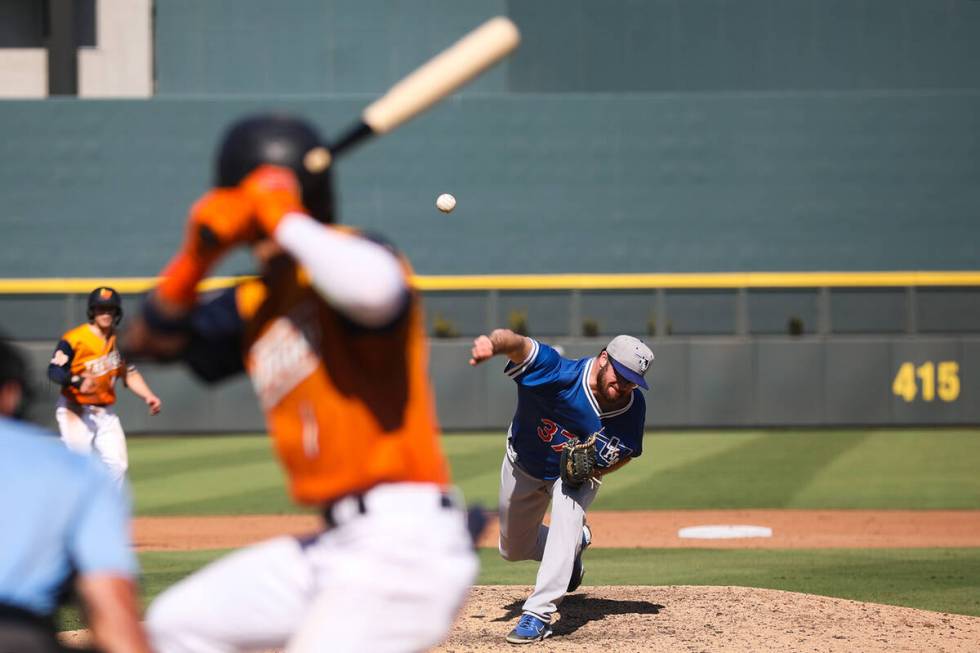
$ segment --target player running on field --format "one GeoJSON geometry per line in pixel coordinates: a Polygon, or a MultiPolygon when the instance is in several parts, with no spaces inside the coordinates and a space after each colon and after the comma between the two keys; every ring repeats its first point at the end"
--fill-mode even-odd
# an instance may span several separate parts
{"type": "Polygon", "coordinates": [[[523,615],[506,640],[515,644],[536,642],[551,634],[550,621],[564,595],[578,588],[583,578],[582,552],[591,542],[591,531],[585,522],[587,510],[598,492],[598,478],[577,485],[562,479],[559,467],[562,449],[574,438],[585,440],[596,433],[594,456],[596,477],[610,474],[641,454],[646,402],[636,387],[649,388],[643,377],[653,359],[653,352],[639,340],[626,334],[615,337],[597,356],[575,360],[564,359],[554,348],[504,328],[474,339],[470,364],[474,366],[499,354],[510,359],[504,372],[517,383],[517,408],[508,432],[506,451],[503,458],[499,496],[500,535],[499,551],[507,561],[540,560],[534,591],[523,605],[523,615]],[[542,524],[550,500],[551,506],[550,527],[542,524]]]}
{"type": "Polygon", "coordinates": [[[108,468],[117,485],[122,486],[128,466],[128,455],[125,437],[120,421],[113,408],[116,401],[115,384],[120,376],[128,388],[146,402],[150,415],[159,414],[162,402],[152,391],[138,370],[123,360],[116,345],[116,331],[123,314],[120,296],[113,288],[99,286],[89,294],[87,307],[88,321],[65,333],[57,345],[48,368],[48,377],[62,387],[56,410],[56,417],[62,439],[70,450],[85,454],[95,452],[108,468]]]}
{"type": "Polygon", "coordinates": [[[214,381],[245,371],[250,376],[295,501],[321,511],[326,529],[307,538],[282,537],[238,551],[168,589],[149,607],[148,626],[158,653],[236,651],[287,646],[288,652],[423,651],[444,639],[477,571],[477,561],[459,501],[450,486],[447,462],[439,443],[419,296],[408,284],[409,266],[387,243],[334,225],[328,150],[321,136],[305,121],[283,116],[259,116],[238,122],[226,135],[219,153],[216,186],[191,209],[186,240],[125,340],[128,349],[165,358],[180,357],[205,380],[214,381]],[[262,276],[208,300],[197,297],[196,286],[219,257],[234,247],[249,244],[262,265],[262,276]]]}

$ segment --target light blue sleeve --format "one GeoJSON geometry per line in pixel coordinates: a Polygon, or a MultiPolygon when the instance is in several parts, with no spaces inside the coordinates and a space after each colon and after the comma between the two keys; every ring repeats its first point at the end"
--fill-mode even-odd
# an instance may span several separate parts
{"type": "Polygon", "coordinates": [[[85,495],[80,503],[80,510],[70,537],[70,552],[73,563],[79,573],[110,573],[134,578],[138,572],[138,564],[131,544],[129,496],[127,492],[119,490],[103,470],[99,468],[90,471],[85,495]]]}

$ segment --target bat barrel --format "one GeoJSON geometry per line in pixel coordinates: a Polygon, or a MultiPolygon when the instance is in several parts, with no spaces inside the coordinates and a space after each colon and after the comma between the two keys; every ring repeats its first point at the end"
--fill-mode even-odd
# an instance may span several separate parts
{"type": "Polygon", "coordinates": [[[423,112],[496,63],[516,48],[520,41],[520,34],[515,24],[508,17],[498,16],[487,21],[405,77],[374,102],[364,109],[360,121],[350,128],[329,148],[331,155],[335,158],[371,136],[386,133],[423,112]]]}
{"type": "Polygon", "coordinates": [[[362,120],[376,133],[385,133],[419,114],[447,96],[513,51],[520,42],[520,34],[515,24],[507,17],[499,16],[489,20],[434,57],[396,84],[383,96],[367,107],[362,114],[362,120]]]}

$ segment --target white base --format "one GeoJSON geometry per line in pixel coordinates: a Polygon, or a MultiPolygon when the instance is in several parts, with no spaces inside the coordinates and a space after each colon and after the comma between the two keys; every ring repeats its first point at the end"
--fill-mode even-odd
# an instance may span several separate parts
{"type": "Polygon", "coordinates": [[[764,538],[772,536],[772,529],[768,527],[748,525],[704,525],[699,526],[680,528],[677,535],[682,538],[699,539],[724,539],[747,538],[764,538]]]}

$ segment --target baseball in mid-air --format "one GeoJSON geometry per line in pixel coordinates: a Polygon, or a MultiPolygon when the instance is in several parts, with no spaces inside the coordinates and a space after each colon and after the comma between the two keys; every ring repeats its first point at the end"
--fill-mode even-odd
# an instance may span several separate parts
{"type": "Polygon", "coordinates": [[[436,198],[436,207],[444,213],[450,213],[455,207],[457,202],[455,197],[451,194],[443,193],[436,198]]]}

